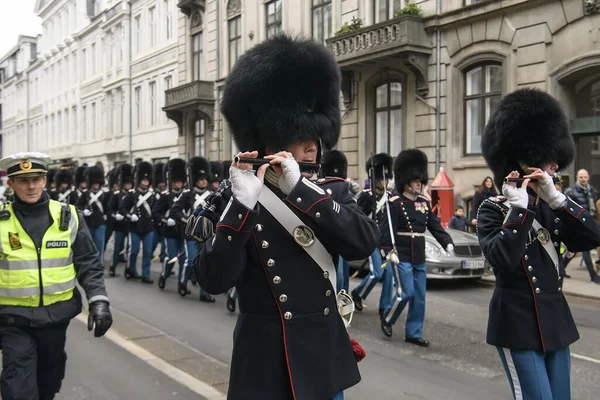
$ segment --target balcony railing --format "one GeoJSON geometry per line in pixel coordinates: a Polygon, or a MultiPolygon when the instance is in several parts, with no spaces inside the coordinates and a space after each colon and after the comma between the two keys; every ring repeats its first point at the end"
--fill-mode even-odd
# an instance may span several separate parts
{"type": "Polygon", "coordinates": [[[429,56],[432,52],[431,42],[425,29],[422,18],[410,15],[403,15],[393,19],[335,36],[327,40],[327,44],[335,56],[340,67],[359,67],[379,62],[383,63],[389,61],[402,62],[414,71],[417,79],[417,89],[420,95],[426,94],[428,89],[427,76],[429,56]]]}
{"type": "Polygon", "coordinates": [[[581,0],[583,1],[583,5],[585,12],[586,15],[594,13],[600,13],[600,0],[581,0]]]}
{"type": "Polygon", "coordinates": [[[214,99],[214,82],[210,81],[201,81],[197,80],[168,90],[165,93],[166,98],[164,110],[169,118],[176,122],[179,128],[180,135],[183,131],[183,122],[185,113],[194,113],[200,118],[205,119],[209,128],[212,129],[215,97],[214,99]]]}

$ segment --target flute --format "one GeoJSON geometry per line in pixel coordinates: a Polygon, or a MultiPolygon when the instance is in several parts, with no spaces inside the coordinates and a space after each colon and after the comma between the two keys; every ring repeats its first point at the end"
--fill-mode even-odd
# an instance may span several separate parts
{"type": "MultiPolygon", "coordinates": [[[[255,165],[260,165],[269,164],[270,160],[261,159],[257,158],[242,158],[238,156],[234,156],[234,162],[241,163],[245,163],[255,165]]],[[[315,163],[297,162],[301,170],[315,171],[320,169],[320,165],[315,163]]]]}
{"type": "MultiPolygon", "coordinates": [[[[504,181],[504,183],[508,183],[510,182],[520,184],[526,179],[524,178],[505,178],[504,181]]],[[[552,177],[553,181],[553,183],[561,183],[560,178],[554,177],[552,177]]],[[[530,182],[532,183],[536,183],[539,181],[536,179],[530,179],[530,182]]]]}

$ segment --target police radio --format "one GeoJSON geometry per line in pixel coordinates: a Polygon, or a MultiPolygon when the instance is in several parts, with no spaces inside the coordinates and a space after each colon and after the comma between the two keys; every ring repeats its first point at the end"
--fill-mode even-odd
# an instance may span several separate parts
{"type": "Polygon", "coordinates": [[[11,218],[11,214],[9,210],[6,209],[8,202],[6,202],[2,204],[2,208],[0,211],[0,221],[2,221],[7,220],[11,218]]]}
{"type": "Polygon", "coordinates": [[[68,230],[71,216],[71,212],[69,207],[68,205],[66,206],[61,207],[60,220],[59,229],[62,231],[66,231],[68,230]]]}

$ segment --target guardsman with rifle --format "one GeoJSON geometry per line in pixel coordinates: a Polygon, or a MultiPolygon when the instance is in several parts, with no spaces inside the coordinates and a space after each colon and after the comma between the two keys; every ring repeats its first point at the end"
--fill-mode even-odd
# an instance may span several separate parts
{"type": "Polygon", "coordinates": [[[62,166],[56,173],[54,178],[55,182],[55,188],[51,190],[50,195],[51,199],[59,202],[67,204],[76,205],[78,197],[76,193],[73,189],[73,178],[72,171],[62,166]]]}

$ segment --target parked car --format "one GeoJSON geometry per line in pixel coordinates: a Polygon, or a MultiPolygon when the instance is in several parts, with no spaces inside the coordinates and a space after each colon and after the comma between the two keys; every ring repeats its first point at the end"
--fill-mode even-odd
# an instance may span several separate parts
{"type": "MultiPolygon", "coordinates": [[[[427,230],[425,234],[426,248],[427,279],[443,279],[450,280],[465,279],[478,280],[484,275],[485,263],[483,255],[476,235],[469,233],[448,228],[446,230],[452,238],[455,246],[454,255],[448,254],[427,230]]],[[[362,276],[368,271],[368,260],[350,262],[350,268],[354,270],[351,274],[358,269],[361,270],[357,273],[362,276]]]]}

